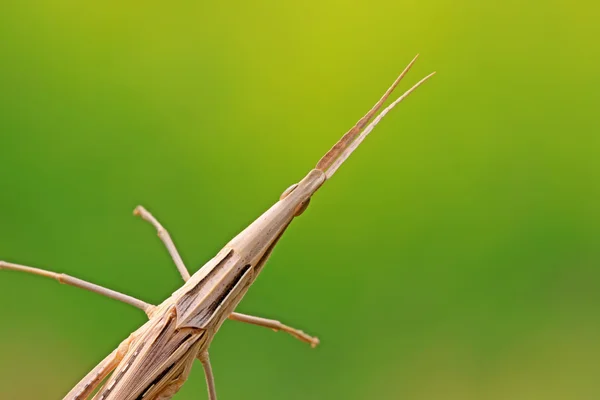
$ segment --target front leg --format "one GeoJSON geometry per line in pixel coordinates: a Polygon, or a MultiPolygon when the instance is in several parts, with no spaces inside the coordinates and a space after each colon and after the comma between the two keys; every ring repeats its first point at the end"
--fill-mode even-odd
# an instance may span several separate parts
{"type": "Polygon", "coordinates": [[[0,270],[6,269],[7,270],[18,271],[46,277],[54,279],[61,283],[80,288],[103,295],[110,298],[115,299],[143,310],[149,317],[155,309],[155,306],[130,296],[115,291],[68,275],[22,265],[0,261],[0,270]]]}
{"type": "Polygon", "coordinates": [[[82,379],[62,400],[86,400],[104,380],[117,366],[122,360],[129,349],[131,343],[134,339],[133,335],[120,344],[117,349],[116,349],[103,360],[82,379]]]}
{"type": "Polygon", "coordinates": [[[280,321],[253,316],[234,312],[228,318],[232,320],[269,328],[275,331],[283,331],[288,333],[298,339],[302,341],[310,344],[313,349],[320,343],[319,338],[308,335],[302,331],[283,324],[280,321]]]}
{"type": "Polygon", "coordinates": [[[216,390],[212,368],[209,357],[208,351],[203,351],[205,352],[200,353],[198,357],[202,364],[204,369],[208,392],[209,396],[209,400],[217,400],[216,390]]]}
{"type": "Polygon", "coordinates": [[[157,231],[157,234],[166,247],[174,262],[184,281],[186,281],[190,278],[190,274],[185,265],[169,233],[156,218],[143,207],[141,206],[137,206],[134,211],[134,215],[139,216],[153,225],[157,231]]]}

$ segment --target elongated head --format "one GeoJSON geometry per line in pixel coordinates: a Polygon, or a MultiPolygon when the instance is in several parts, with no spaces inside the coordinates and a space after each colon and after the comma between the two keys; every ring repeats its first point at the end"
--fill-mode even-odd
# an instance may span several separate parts
{"type": "Polygon", "coordinates": [[[416,60],[416,56],[371,110],[331,148],[312,170],[298,183],[291,186],[283,192],[279,201],[275,204],[229,243],[229,247],[233,248],[245,260],[253,266],[265,259],[265,254],[269,254],[271,249],[295,217],[301,215],[307,207],[313,194],[330,178],[386,114],[429,78],[434,74],[429,75],[417,83],[382,111],[373,119],[392,92],[416,60]]]}

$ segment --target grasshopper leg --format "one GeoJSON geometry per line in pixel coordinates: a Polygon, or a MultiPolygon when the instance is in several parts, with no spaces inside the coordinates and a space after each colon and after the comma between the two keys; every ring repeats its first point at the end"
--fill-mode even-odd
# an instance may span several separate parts
{"type": "Polygon", "coordinates": [[[206,351],[201,353],[198,357],[203,366],[205,374],[208,392],[209,396],[209,400],[217,400],[216,390],[212,368],[210,361],[208,352],[206,351]]]}
{"type": "Polygon", "coordinates": [[[302,341],[310,344],[314,348],[319,344],[319,340],[317,337],[313,337],[300,330],[293,328],[283,324],[279,321],[275,320],[258,317],[234,312],[228,318],[232,320],[269,328],[275,331],[283,331],[302,341]]]}
{"type": "Polygon", "coordinates": [[[155,306],[147,303],[128,295],[82,280],[65,274],[57,273],[41,269],[0,261],[0,270],[4,269],[25,272],[54,279],[61,283],[77,287],[106,296],[133,306],[142,310],[148,315],[154,310],[155,306]]]}
{"type": "Polygon", "coordinates": [[[133,336],[131,336],[121,343],[117,349],[116,349],[103,360],[80,381],[62,400],[82,400],[87,399],[102,382],[117,366],[121,361],[127,352],[133,339],[133,336]]]}
{"type": "Polygon", "coordinates": [[[191,277],[181,257],[178,252],[170,235],[167,230],[163,227],[155,217],[142,206],[137,206],[134,211],[134,215],[139,216],[143,219],[151,223],[156,229],[159,237],[166,247],[174,262],[184,281],[186,281],[191,277]]]}

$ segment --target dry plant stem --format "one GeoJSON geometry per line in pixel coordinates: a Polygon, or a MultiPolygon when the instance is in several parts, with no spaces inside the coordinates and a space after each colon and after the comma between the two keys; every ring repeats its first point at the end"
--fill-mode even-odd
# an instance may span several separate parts
{"type": "Polygon", "coordinates": [[[142,310],[148,314],[153,310],[154,306],[133,297],[92,283],[64,274],[57,273],[41,269],[0,261],[0,270],[4,269],[25,272],[54,279],[61,283],[77,287],[106,296],[133,306],[142,310]]]}
{"type": "Polygon", "coordinates": [[[137,207],[135,213],[154,226],[174,261],[185,283],[159,306],[154,306],[134,298],[70,276],[12,263],[0,262],[0,268],[26,272],[56,279],[60,282],[89,290],[132,305],[145,311],[150,319],[137,330],[87,375],[65,396],[63,400],[86,400],[107,379],[92,400],[169,400],[187,380],[193,361],[199,358],[204,368],[210,400],[216,400],[216,389],[208,353],[211,341],[226,318],[233,320],[283,331],[314,346],[319,340],[277,321],[233,312],[265,265],[278,241],[294,219],[303,213],[313,195],[333,174],[388,112],[431,76],[424,78],[385,109],[369,123],[402,78],[414,63],[415,58],[369,112],[349,131],[337,143],[302,180],[285,191],[276,203],[233,239],[198,271],[190,275],[169,234],[159,222],[143,207],[137,207]]]}

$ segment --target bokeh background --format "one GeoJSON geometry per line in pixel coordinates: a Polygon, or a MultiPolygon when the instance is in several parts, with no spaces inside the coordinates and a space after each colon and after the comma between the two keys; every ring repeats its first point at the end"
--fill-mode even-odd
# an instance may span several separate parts
{"type": "MultiPolygon", "coordinates": [[[[4,1],[0,6],[0,259],[65,272],[158,304],[182,283],[152,227],[130,215],[135,205],[144,204],[168,227],[188,266],[194,271],[314,166],[327,149],[364,114],[416,53],[422,54],[401,89],[435,69],[439,74],[393,112],[315,198],[306,213],[293,224],[238,311],[279,319],[320,336],[323,345],[314,350],[284,334],[228,321],[214,342],[211,352],[220,399],[445,399],[600,399],[600,241],[599,36],[597,3],[565,1],[483,2],[478,0],[246,2],[58,1],[4,1]]],[[[39,277],[4,271],[0,273],[0,399],[58,399],[126,336],[145,321],[145,315],[132,307],[39,277]]],[[[202,369],[198,363],[176,400],[206,398],[202,369]]]]}

